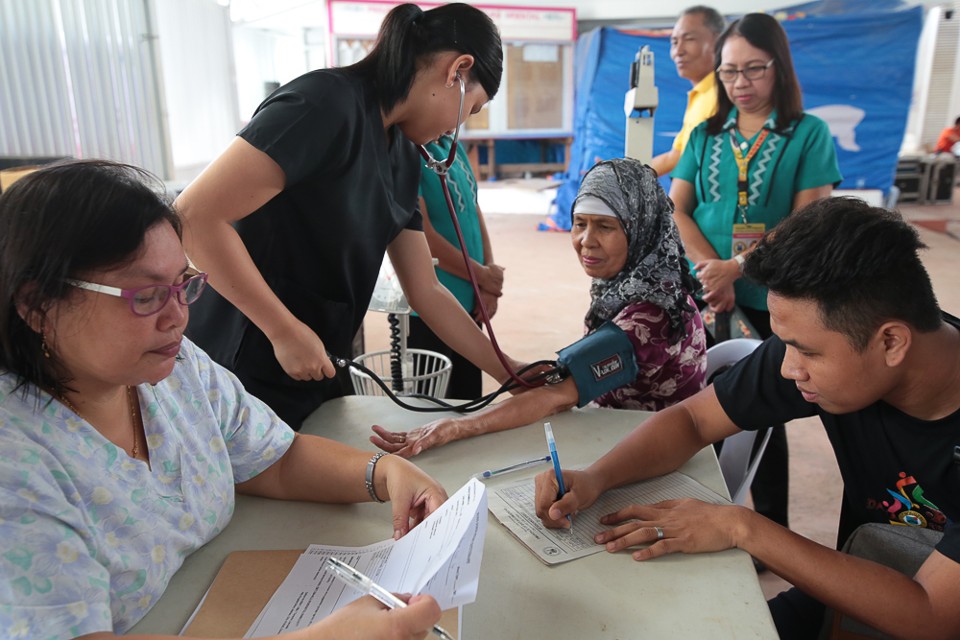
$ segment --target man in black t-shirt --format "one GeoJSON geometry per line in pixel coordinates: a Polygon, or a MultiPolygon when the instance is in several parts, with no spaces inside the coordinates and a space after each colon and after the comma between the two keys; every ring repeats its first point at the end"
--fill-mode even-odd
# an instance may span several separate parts
{"type": "Polygon", "coordinates": [[[568,494],[556,501],[557,483],[551,471],[537,477],[537,513],[548,527],[570,526],[565,516],[587,507],[609,488],[675,470],[703,447],[738,432],[814,414],[820,416],[837,457],[845,489],[840,543],[855,526],[869,521],[944,531],[942,539],[914,576],[906,576],[874,562],[847,556],[806,539],[741,506],[713,506],[691,499],[653,505],[632,505],[601,520],[616,527],[596,536],[610,552],[653,543],[632,553],[635,560],[646,560],[673,552],[695,553],[741,547],[798,588],[770,601],[780,637],[817,637],[825,605],[896,637],[955,637],[960,635],[960,466],[953,449],[960,444],[960,320],[941,312],[917,250],[923,248],[916,231],[895,213],[870,207],[858,199],[828,198],[814,202],[778,224],[747,257],[745,275],[767,288],[774,337],[696,396],[651,417],[608,454],[583,471],[563,471],[568,494]]]}

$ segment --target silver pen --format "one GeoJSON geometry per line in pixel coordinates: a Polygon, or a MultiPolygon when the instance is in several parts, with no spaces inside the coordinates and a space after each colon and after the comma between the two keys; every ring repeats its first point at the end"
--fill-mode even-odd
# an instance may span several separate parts
{"type": "Polygon", "coordinates": [[[478,479],[486,479],[510,472],[515,471],[542,464],[551,461],[551,457],[548,455],[542,457],[518,463],[501,468],[490,470],[486,470],[473,475],[478,479]]]}
{"type": "MultiPolygon", "coordinates": [[[[365,594],[369,594],[389,608],[403,608],[407,606],[405,602],[353,567],[332,556],[327,559],[327,566],[334,574],[338,578],[348,585],[365,594]]],[[[434,625],[432,631],[443,640],[455,640],[450,634],[438,625],[434,625]]]]}

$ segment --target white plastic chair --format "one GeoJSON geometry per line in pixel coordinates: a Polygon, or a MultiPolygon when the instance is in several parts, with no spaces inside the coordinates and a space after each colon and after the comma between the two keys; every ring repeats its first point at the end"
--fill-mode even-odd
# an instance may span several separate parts
{"type": "MultiPolygon", "coordinates": [[[[751,457],[758,431],[743,431],[725,439],[718,457],[722,473],[732,500],[736,504],[744,504],[758,466],[771,434],[770,429],[765,429],[758,450],[751,461],[751,457]]],[[[709,383],[715,375],[750,354],[762,343],[759,339],[737,338],[718,343],[707,350],[707,362],[706,378],[709,383]]]]}

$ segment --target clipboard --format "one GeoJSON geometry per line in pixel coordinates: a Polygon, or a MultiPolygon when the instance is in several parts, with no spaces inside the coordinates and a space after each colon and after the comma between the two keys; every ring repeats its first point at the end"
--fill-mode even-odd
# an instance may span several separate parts
{"type": "MultiPolygon", "coordinates": [[[[222,565],[193,618],[183,631],[181,635],[211,638],[242,638],[293,567],[303,550],[269,550],[264,551],[236,551],[229,554],[222,565]]],[[[444,611],[439,623],[455,637],[459,637],[459,613],[456,608],[444,611]]]]}

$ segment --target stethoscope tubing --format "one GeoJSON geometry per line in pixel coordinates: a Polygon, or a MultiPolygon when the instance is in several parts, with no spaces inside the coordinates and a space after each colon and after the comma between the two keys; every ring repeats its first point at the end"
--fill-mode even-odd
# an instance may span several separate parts
{"type": "Polygon", "coordinates": [[[419,145],[419,152],[426,162],[426,167],[434,171],[440,180],[444,196],[456,234],[468,276],[475,295],[475,299],[481,313],[482,321],[487,330],[490,341],[499,360],[511,379],[518,385],[529,389],[538,386],[518,376],[511,368],[496,339],[488,312],[481,296],[476,275],[469,256],[446,179],[449,170],[455,160],[462,121],[465,93],[465,84],[458,71],[456,77],[460,86],[460,100],[457,125],[449,154],[445,161],[440,161],[433,158],[423,145],[419,145]]]}

